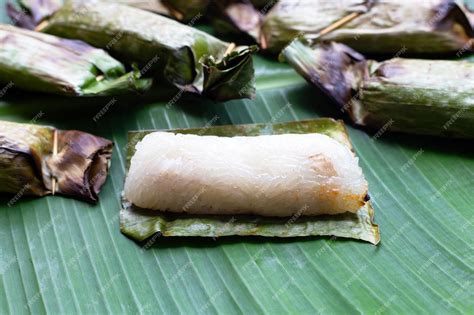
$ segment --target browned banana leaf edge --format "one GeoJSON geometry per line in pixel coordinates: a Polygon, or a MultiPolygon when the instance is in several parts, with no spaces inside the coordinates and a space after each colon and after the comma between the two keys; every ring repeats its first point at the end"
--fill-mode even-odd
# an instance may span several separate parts
{"type": "Polygon", "coordinates": [[[29,124],[24,124],[0,121],[0,191],[13,194],[19,198],[23,195],[38,196],[44,196],[52,193],[53,180],[56,181],[56,193],[90,202],[97,202],[99,193],[107,178],[112,151],[113,143],[106,139],[84,132],[72,130],[59,130],[52,127],[29,124]],[[57,152],[54,151],[55,132],[57,139],[57,152]]]}

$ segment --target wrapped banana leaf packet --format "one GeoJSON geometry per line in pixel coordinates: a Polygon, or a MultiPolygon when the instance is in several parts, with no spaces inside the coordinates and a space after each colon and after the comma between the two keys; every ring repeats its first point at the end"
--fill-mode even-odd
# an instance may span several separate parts
{"type": "Polygon", "coordinates": [[[151,79],[140,79],[139,71],[126,72],[124,65],[110,56],[107,52],[93,47],[81,41],[64,39],[49,35],[23,29],[8,25],[0,25],[0,40],[1,44],[0,55],[0,83],[7,84],[26,90],[51,93],[68,96],[98,96],[136,92],[146,91],[151,85],[151,79]]]}
{"type": "Polygon", "coordinates": [[[408,133],[461,138],[474,138],[474,64],[466,61],[415,59],[396,58],[380,62],[368,60],[362,55],[345,45],[337,43],[324,43],[311,45],[303,40],[296,40],[282,52],[282,57],[310,82],[334,100],[342,112],[347,112],[355,124],[369,127],[375,130],[389,130],[408,133]]]}
{"type": "Polygon", "coordinates": [[[221,1],[215,1],[209,10],[212,14],[209,14],[209,19],[214,28],[218,33],[225,34],[231,34],[240,35],[245,34],[254,39],[259,39],[259,29],[264,17],[263,13],[270,9],[271,5],[277,1],[266,1],[267,5],[248,0],[223,0],[221,1]]]}
{"type": "Polygon", "coordinates": [[[55,193],[90,202],[97,202],[99,193],[107,178],[113,146],[112,141],[83,132],[72,130],[59,130],[52,127],[0,121],[0,192],[16,195],[12,200],[18,199],[22,196],[42,196],[55,193]]]}
{"type": "MultiPolygon", "coordinates": [[[[181,21],[188,22],[192,21],[195,17],[202,17],[205,13],[211,1],[209,0],[96,0],[102,2],[117,3],[146,10],[174,18],[181,21]]],[[[30,12],[31,14],[27,19],[23,16],[22,22],[25,27],[33,29],[38,24],[45,18],[51,15],[61,7],[67,0],[49,0],[45,1],[31,0],[20,0],[19,3],[22,9],[30,12]]],[[[12,17],[18,16],[19,11],[11,4],[7,7],[10,12],[12,17]]]]}
{"type": "Polygon", "coordinates": [[[206,33],[163,16],[129,6],[103,2],[89,2],[67,2],[39,24],[37,29],[43,32],[66,38],[83,40],[92,45],[106,50],[123,62],[138,65],[142,77],[156,77],[158,82],[169,83],[183,91],[200,94],[215,100],[223,101],[231,99],[250,98],[255,97],[254,70],[251,56],[257,50],[256,46],[245,46],[237,47],[233,44],[222,41],[206,33]]]}
{"type": "Polygon", "coordinates": [[[315,40],[320,38],[319,32],[335,22],[353,14],[358,15],[337,30],[322,37],[323,40],[341,42],[363,53],[378,54],[394,54],[402,50],[407,54],[451,54],[461,50],[473,49],[470,40],[474,34],[472,26],[472,16],[464,5],[454,0],[413,1],[409,0],[342,0],[338,1],[324,0],[280,0],[270,2],[265,6],[253,10],[247,5],[230,3],[227,9],[223,9],[234,28],[252,35],[262,48],[276,55],[288,44],[297,37],[301,35],[308,39],[315,40]],[[240,15],[236,12],[247,12],[240,15]]]}
{"type": "MultiPolygon", "coordinates": [[[[370,200],[366,200],[361,208],[355,213],[347,213],[335,215],[279,217],[266,217],[255,215],[198,215],[186,213],[173,213],[139,208],[123,197],[120,215],[120,222],[121,232],[133,240],[141,242],[157,235],[164,237],[209,237],[238,236],[289,237],[320,236],[333,236],[361,240],[376,244],[380,242],[379,228],[374,222],[374,210],[370,200]]],[[[308,121],[271,124],[262,124],[215,126],[207,128],[164,130],[175,133],[226,136],[252,136],[291,133],[320,133],[328,136],[351,148],[351,144],[343,123],[329,118],[308,121]]],[[[154,131],[137,131],[128,133],[127,170],[129,168],[130,161],[135,152],[135,145],[142,140],[145,136],[154,131]]]]}

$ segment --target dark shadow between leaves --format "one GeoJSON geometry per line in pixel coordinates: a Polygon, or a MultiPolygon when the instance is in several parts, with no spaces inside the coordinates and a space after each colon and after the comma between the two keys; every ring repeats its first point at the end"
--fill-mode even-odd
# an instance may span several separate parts
{"type": "Polygon", "coordinates": [[[225,106],[225,102],[219,102],[207,99],[198,95],[187,93],[183,93],[179,99],[174,102],[171,101],[166,105],[170,108],[174,107],[181,110],[189,116],[198,119],[205,119],[209,121],[213,119],[216,115],[220,119],[214,123],[219,124],[231,124],[230,119],[227,114],[225,106]]]}
{"type": "Polygon", "coordinates": [[[0,114],[5,115],[11,114],[23,116],[31,119],[31,115],[41,111],[47,112],[50,117],[63,116],[65,111],[70,111],[76,113],[73,115],[81,117],[85,116],[89,117],[106,106],[111,100],[115,100],[119,104],[125,104],[129,106],[138,106],[160,101],[168,101],[177,92],[176,88],[166,85],[155,83],[150,90],[143,94],[136,94],[130,93],[117,95],[90,97],[68,97],[44,93],[23,91],[16,89],[8,92],[2,99],[3,103],[0,103],[0,114]]]}
{"type": "Polygon", "coordinates": [[[378,251],[380,246],[376,246],[361,240],[357,240],[353,239],[328,236],[316,236],[294,237],[289,237],[285,238],[281,237],[245,236],[227,236],[215,238],[209,237],[161,237],[158,233],[142,242],[138,242],[125,235],[123,235],[145,250],[152,250],[171,249],[184,247],[199,248],[215,248],[223,245],[240,244],[282,244],[305,243],[317,241],[321,242],[325,241],[341,243],[349,243],[353,242],[363,244],[367,246],[376,247],[378,251]]]}
{"type": "Polygon", "coordinates": [[[291,104],[299,109],[304,109],[306,112],[317,115],[317,117],[328,117],[336,119],[342,119],[342,113],[332,102],[324,93],[319,90],[308,84],[302,86],[298,86],[293,89],[290,89],[286,94],[291,104]],[[299,99],[295,102],[291,102],[295,99],[299,99]]]}

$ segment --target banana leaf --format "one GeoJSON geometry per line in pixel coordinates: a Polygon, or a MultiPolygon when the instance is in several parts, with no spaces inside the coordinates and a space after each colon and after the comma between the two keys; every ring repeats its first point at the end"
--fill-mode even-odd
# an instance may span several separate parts
{"type": "MultiPolygon", "coordinates": [[[[138,208],[123,197],[120,218],[120,224],[122,233],[137,241],[143,241],[157,234],[164,237],[177,236],[185,236],[216,237],[237,235],[244,236],[289,237],[316,236],[332,236],[364,240],[375,245],[380,241],[378,226],[373,223],[374,211],[369,200],[356,214],[348,213],[340,215],[309,217],[279,218],[267,218],[259,216],[199,215],[161,213],[156,211],[138,208]]],[[[205,135],[232,136],[253,136],[265,134],[300,133],[321,133],[331,137],[350,147],[350,142],[343,123],[330,119],[321,119],[304,122],[275,124],[261,124],[230,126],[220,126],[190,129],[179,129],[169,130],[172,132],[205,135]]],[[[127,157],[128,164],[135,151],[135,144],[152,131],[142,132],[129,132],[129,139],[127,157]]]]}
{"type": "Polygon", "coordinates": [[[361,55],[345,45],[335,43],[319,44],[312,48],[297,39],[283,51],[282,56],[305,78],[332,98],[343,112],[348,112],[351,119],[355,124],[366,126],[381,132],[389,130],[401,132],[449,137],[474,138],[474,84],[470,78],[474,76],[474,63],[452,60],[430,60],[397,58],[381,62],[366,59],[361,55]]]}
{"type": "Polygon", "coordinates": [[[198,19],[206,14],[207,9],[211,2],[211,0],[161,0],[162,3],[170,12],[165,14],[173,17],[181,21],[189,22],[192,24],[194,24],[193,20],[198,19]]]}
{"type": "Polygon", "coordinates": [[[52,127],[29,124],[22,124],[4,121],[0,121],[0,192],[15,194],[9,203],[13,203],[24,195],[41,196],[52,193],[53,177],[57,182],[56,193],[91,202],[96,202],[101,188],[107,177],[112,151],[112,143],[108,140],[79,131],[63,130],[57,130],[52,127]],[[57,133],[57,153],[53,154],[54,133],[57,133]]]}
{"type": "MultiPolygon", "coordinates": [[[[45,114],[36,123],[64,129],[85,130],[115,142],[110,174],[100,193],[100,203],[94,205],[61,196],[46,196],[42,198],[22,198],[11,207],[7,205],[13,195],[0,196],[0,314],[181,314],[362,314],[470,314],[474,308],[473,203],[474,152],[472,141],[386,133],[377,138],[349,125],[347,129],[370,188],[371,200],[377,211],[375,220],[381,229],[382,240],[377,247],[364,242],[339,240],[326,237],[285,238],[249,237],[149,239],[141,248],[120,233],[120,196],[124,183],[128,130],[200,128],[217,125],[265,123],[274,124],[328,116],[341,117],[341,113],[288,65],[255,55],[254,59],[257,93],[256,100],[234,100],[222,104],[184,94],[170,107],[170,98],[156,99],[121,96],[116,104],[97,122],[91,119],[105,104],[99,99],[62,98],[46,94],[8,93],[0,99],[0,116],[11,121],[28,123],[41,109],[45,114]]],[[[8,22],[5,11],[0,10],[0,22],[8,22]]]]}
{"type": "Polygon", "coordinates": [[[151,84],[151,79],[140,79],[137,71],[126,73],[124,66],[101,49],[97,49],[81,41],[68,40],[45,34],[30,31],[7,25],[0,25],[0,41],[2,45],[0,51],[0,83],[27,90],[51,93],[70,96],[97,96],[121,94],[129,92],[139,92],[147,90],[151,84]]]}
{"type": "Polygon", "coordinates": [[[184,91],[200,94],[216,100],[224,100],[244,98],[253,98],[255,94],[253,65],[251,55],[256,51],[256,47],[243,46],[230,49],[231,45],[201,31],[156,14],[127,6],[109,3],[87,3],[69,2],[65,4],[44,22],[42,31],[62,37],[83,40],[96,47],[106,49],[120,60],[130,63],[137,63],[143,76],[156,77],[184,91]]]}
{"type": "Polygon", "coordinates": [[[33,30],[37,24],[39,24],[45,17],[49,16],[61,7],[64,2],[63,0],[49,0],[45,1],[27,0],[19,0],[20,10],[10,2],[7,2],[6,9],[10,17],[13,21],[15,25],[25,28],[33,30]]]}
{"type": "Polygon", "coordinates": [[[208,17],[214,29],[220,34],[232,34],[236,35],[241,34],[246,34],[253,38],[258,37],[260,25],[262,21],[262,15],[250,0],[227,0],[225,1],[215,1],[209,9],[210,13],[208,17]]]}
{"type": "MultiPolygon", "coordinates": [[[[177,0],[97,0],[102,2],[117,3],[150,11],[156,13],[175,18],[183,21],[190,22],[195,18],[204,15],[210,2],[209,0],[193,0],[189,1],[177,0]]],[[[23,25],[32,28],[46,18],[50,16],[62,6],[67,1],[63,0],[20,0],[19,3],[22,9],[30,12],[29,21],[25,15],[21,21],[23,25]]],[[[17,10],[10,4],[8,7],[12,16],[17,16],[20,12],[17,10]]]]}
{"type": "Polygon", "coordinates": [[[95,206],[58,196],[35,199],[22,198],[11,207],[7,205],[12,196],[7,194],[0,203],[0,234],[3,242],[0,254],[0,313],[28,314],[121,313],[133,314],[222,313],[226,314],[281,313],[305,314],[362,313],[469,313],[473,308],[472,285],[474,265],[471,241],[474,237],[472,214],[473,195],[471,191],[474,166],[472,142],[438,139],[387,133],[375,140],[360,130],[348,127],[351,140],[369,184],[372,202],[377,211],[375,220],[381,229],[382,240],[377,247],[364,242],[337,240],[327,237],[284,238],[254,237],[193,238],[149,238],[141,248],[120,233],[120,195],[124,184],[128,130],[199,128],[220,124],[274,123],[310,119],[338,113],[287,65],[256,57],[255,62],[258,75],[256,101],[240,100],[219,104],[185,94],[172,106],[167,106],[169,99],[153,100],[122,99],[97,123],[90,118],[105,105],[97,99],[86,102],[26,94],[0,99],[0,115],[12,121],[27,122],[41,109],[46,113],[40,123],[84,130],[115,141],[110,175],[100,194],[100,203],[95,206]],[[73,110],[74,115],[64,115],[64,105],[73,110]]]}
{"type": "Polygon", "coordinates": [[[278,53],[297,36],[302,35],[307,39],[332,41],[341,42],[363,53],[380,54],[440,54],[455,53],[461,50],[466,51],[472,49],[472,44],[470,40],[474,35],[471,16],[463,5],[453,0],[422,1],[416,4],[411,0],[364,1],[358,0],[346,0],[337,2],[325,0],[280,0],[266,15],[260,29],[258,40],[262,48],[274,53],[278,53]],[[358,11],[361,15],[342,27],[322,37],[318,35],[319,31],[346,16],[358,11]]]}

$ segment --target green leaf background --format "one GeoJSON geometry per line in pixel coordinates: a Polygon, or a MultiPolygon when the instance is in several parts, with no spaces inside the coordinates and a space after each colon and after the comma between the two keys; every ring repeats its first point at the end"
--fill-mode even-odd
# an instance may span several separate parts
{"type": "MultiPolygon", "coordinates": [[[[115,144],[111,174],[100,196],[100,203],[94,206],[58,196],[35,199],[23,198],[10,207],[6,205],[13,196],[1,196],[0,204],[0,314],[61,313],[167,314],[184,313],[227,314],[254,313],[281,314],[285,313],[302,314],[365,313],[371,314],[426,313],[474,313],[474,150],[471,142],[386,133],[377,138],[362,130],[349,127],[349,133],[368,181],[382,238],[380,245],[376,247],[362,242],[321,238],[279,239],[257,238],[227,238],[216,240],[192,239],[153,240],[141,247],[123,236],[119,230],[120,194],[123,186],[128,130],[199,127],[208,124],[231,124],[291,121],[326,116],[341,118],[328,102],[286,65],[256,56],[258,99],[215,103],[184,95],[174,104],[170,103],[173,93],[158,101],[156,97],[121,97],[95,122],[92,118],[110,102],[110,98],[92,99],[71,99],[9,91],[0,101],[0,117],[7,120],[51,124],[60,128],[84,130],[113,140],[115,144]]],[[[0,19],[7,20],[2,9],[0,19]]]]}

